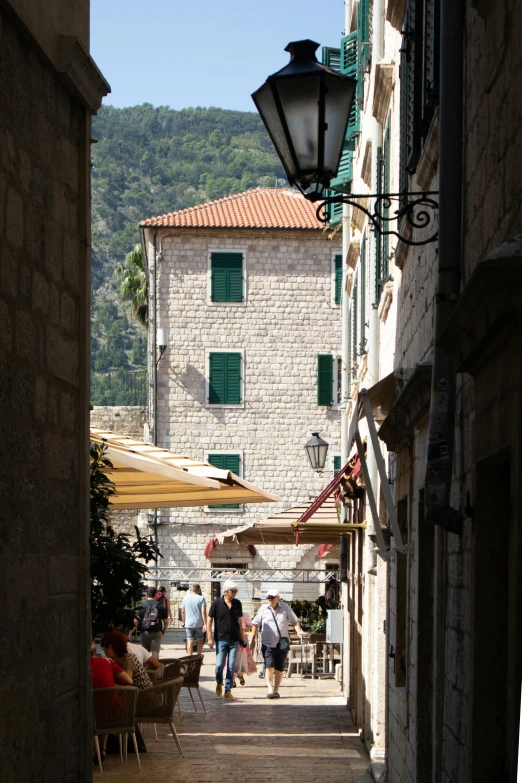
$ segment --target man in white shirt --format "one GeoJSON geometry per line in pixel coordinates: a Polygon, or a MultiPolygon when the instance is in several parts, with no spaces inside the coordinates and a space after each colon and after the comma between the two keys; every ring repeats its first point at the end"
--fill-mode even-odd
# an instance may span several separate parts
{"type": "Polygon", "coordinates": [[[261,625],[261,632],[262,650],[265,662],[266,672],[266,678],[268,690],[267,698],[272,699],[280,698],[279,690],[290,645],[288,623],[293,624],[300,638],[304,635],[298,619],[289,605],[280,600],[278,591],[270,588],[267,593],[268,604],[261,607],[253,621],[253,631],[250,644],[252,650],[258,629],[261,625]]]}
{"type": "Polygon", "coordinates": [[[158,669],[160,665],[160,661],[156,658],[143,646],[129,642],[127,642],[127,646],[128,652],[133,653],[143,665],[153,669],[158,669]]]}

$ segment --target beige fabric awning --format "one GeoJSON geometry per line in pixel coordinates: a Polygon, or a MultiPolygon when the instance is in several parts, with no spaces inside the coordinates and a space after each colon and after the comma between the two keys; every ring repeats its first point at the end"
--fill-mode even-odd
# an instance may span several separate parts
{"type": "MultiPolygon", "coordinates": [[[[244,526],[232,528],[217,534],[215,538],[221,544],[228,542],[234,542],[240,544],[269,545],[296,545],[296,523],[311,504],[304,503],[274,515],[262,521],[257,521],[244,526]]],[[[310,545],[317,544],[338,543],[341,535],[349,535],[352,530],[362,526],[340,524],[333,496],[324,502],[307,523],[299,526],[299,543],[310,545]]]]}
{"type": "Polygon", "coordinates": [[[111,497],[111,508],[126,510],[255,503],[277,502],[279,497],[264,491],[230,472],[153,445],[108,431],[91,428],[91,442],[107,445],[106,455],[114,467],[106,471],[107,476],[115,484],[116,494],[111,497]]]}

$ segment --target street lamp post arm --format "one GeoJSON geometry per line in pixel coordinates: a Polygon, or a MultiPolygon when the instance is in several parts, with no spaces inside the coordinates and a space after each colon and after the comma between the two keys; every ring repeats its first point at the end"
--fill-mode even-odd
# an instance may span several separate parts
{"type": "Polygon", "coordinates": [[[416,246],[428,244],[438,239],[438,229],[427,238],[415,241],[401,234],[396,230],[385,230],[390,223],[400,221],[404,218],[411,227],[420,229],[428,227],[434,219],[434,213],[438,211],[438,200],[432,197],[439,195],[437,191],[384,194],[342,194],[328,197],[321,201],[316,210],[317,218],[324,223],[329,223],[326,207],[331,204],[345,204],[353,206],[366,214],[378,234],[382,236],[395,236],[408,245],[416,246]],[[373,213],[357,200],[360,199],[374,199],[373,213]],[[389,211],[397,201],[400,206],[389,215],[389,211]]]}

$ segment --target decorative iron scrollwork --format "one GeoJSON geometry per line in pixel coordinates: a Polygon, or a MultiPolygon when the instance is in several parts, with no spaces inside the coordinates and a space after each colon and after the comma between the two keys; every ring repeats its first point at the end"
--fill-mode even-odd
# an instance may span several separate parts
{"type": "Polygon", "coordinates": [[[421,192],[386,194],[342,194],[325,198],[319,205],[316,212],[318,219],[325,224],[330,222],[325,208],[331,204],[348,204],[364,212],[371,222],[375,231],[382,236],[393,235],[406,244],[413,246],[418,246],[437,241],[438,237],[438,229],[427,238],[420,240],[414,240],[401,234],[396,230],[385,230],[390,224],[396,222],[398,227],[402,219],[413,229],[425,229],[436,219],[434,213],[438,212],[438,200],[432,197],[438,196],[438,191],[421,192]],[[373,213],[357,200],[358,199],[373,200],[373,213]],[[394,205],[399,206],[390,214],[394,205]]]}

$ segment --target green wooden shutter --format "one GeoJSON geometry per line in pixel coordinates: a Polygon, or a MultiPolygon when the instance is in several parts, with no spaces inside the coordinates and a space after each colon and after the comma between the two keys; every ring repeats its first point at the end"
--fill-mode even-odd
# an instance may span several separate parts
{"type": "Polygon", "coordinates": [[[209,398],[208,402],[211,404],[239,404],[241,401],[241,353],[210,353],[209,358],[209,398]]]}
{"type": "Polygon", "coordinates": [[[359,133],[360,129],[360,84],[359,86],[360,78],[358,72],[358,58],[357,54],[358,48],[358,32],[357,30],[342,38],[341,43],[341,64],[340,71],[344,74],[358,80],[356,91],[356,98],[353,102],[347,129],[347,137],[348,139],[359,133]]]}
{"type": "Polygon", "coordinates": [[[331,406],[333,403],[333,355],[319,354],[318,357],[318,406],[331,406]]]}
{"type": "Polygon", "coordinates": [[[371,43],[373,4],[370,0],[360,0],[358,11],[358,27],[357,31],[358,37],[357,45],[358,51],[358,69],[362,79],[371,55],[371,43]]]}
{"type": "MultiPolygon", "coordinates": [[[[208,462],[213,466],[219,469],[231,471],[237,475],[239,475],[240,467],[240,456],[237,454],[229,454],[223,453],[221,454],[213,454],[208,456],[208,462]]],[[[229,508],[231,509],[240,507],[240,504],[225,504],[221,505],[211,506],[217,509],[229,508]]]]}
{"type": "Polygon", "coordinates": [[[359,355],[367,354],[366,345],[366,285],[367,263],[367,254],[366,231],[361,241],[360,264],[360,282],[361,286],[360,295],[360,334],[359,355]]]}
{"type": "Polygon", "coordinates": [[[333,70],[340,71],[340,49],[331,47],[322,47],[322,64],[327,66],[333,69],[333,70]]]}
{"type": "Polygon", "coordinates": [[[232,353],[226,354],[227,360],[226,385],[226,402],[229,404],[237,404],[241,403],[241,353],[232,353]]]}
{"type": "Polygon", "coordinates": [[[357,363],[358,351],[359,321],[359,312],[358,308],[359,304],[358,300],[359,280],[359,275],[360,269],[358,268],[355,275],[353,291],[352,320],[352,374],[355,379],[357,377],[358,361],[357,363]]]}
{"type": "Polygon", "coordinates": [[[239,302],[243,301],[243,257],[241,253],[212,253],[211,258],[211,299],[215,302],[239,302]]]}
{"type": "Polygon", "coordinates": [[[342,298],[342,282],[343,276],[342,259],[342,255],[335,255],[335,304],[340,306],[342,298]]]}
{"type": "Polygon", "coordinates": [[[216,353],[211,353],[209,357],[209,404],[217,404],[224,403],[226,394],[225,376],[226,368],[226,354],[216,353]]]}
{"type": "Polygon", "coordinates": [[[335,455],[334,458],[333,462],[334,466],[334,473],[337,474],[341,469],[341,456],[339,455],[335,455]]]}

